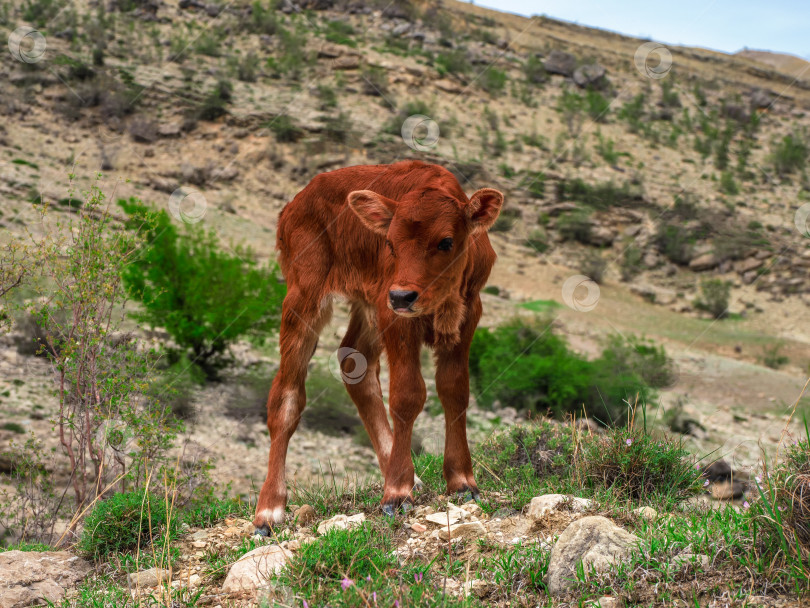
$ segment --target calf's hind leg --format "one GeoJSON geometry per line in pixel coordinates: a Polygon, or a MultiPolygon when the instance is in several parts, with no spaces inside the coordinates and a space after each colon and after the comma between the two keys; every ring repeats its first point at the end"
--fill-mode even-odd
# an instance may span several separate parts
{"type": "Polygon", "coordinates": [[[259,494],[254,524],[259,533],[268,534],[270,526],[284,521],[287,496],[285,477],[286,456],[289,442],[297,427],[306,402],[305,383],[308,363],[314,351],[320,332],[329,320],[331,313],[331,303],[321,307],[320,298],[292,287],[283,301],[279,343],[281,354],[279,369],[273,381],[267,405],[268,417],[267,421],[271,442],[267,476],[259,494]]]}

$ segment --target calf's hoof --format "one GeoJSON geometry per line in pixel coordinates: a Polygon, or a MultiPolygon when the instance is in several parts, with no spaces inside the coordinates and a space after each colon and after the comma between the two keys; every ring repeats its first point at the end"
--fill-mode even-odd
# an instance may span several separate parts
{"type": "Polygon", "coordinates": [[[463,504],[470,501],[480,502],[480,493],[477,488],[472,488],[466,487],[457,491],[456,495],[457,495],[459,503],[463,504]]]}
{"type": "Polygon", "coordinates": [[[384,503],[382,507],[383,514],[388,517],[395,517],[399,514],[405,515],[413,509],[413,504],[409,499],[402,501],[392,501],[384,503]]]}

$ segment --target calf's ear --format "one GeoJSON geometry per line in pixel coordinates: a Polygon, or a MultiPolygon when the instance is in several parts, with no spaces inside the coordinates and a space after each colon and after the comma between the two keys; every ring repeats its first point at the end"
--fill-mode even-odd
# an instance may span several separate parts
{"type": "Polygon", "coordinates": [[[469,203],[466,208],[467,214],[474,227],[474,231],[485,231],[490,228],[497,218],[502,207],[504,197],[500,191],[489,188],[484,188],[475,192],[470,198],[469,203]]]}
{"type": "Polygon", "coordinates": [[[386,234],[397,205],[396,201],[385,197],[369,190],[360,190],[349,193],[347,198],[349,206],[365,226],[377,233],[382,235],[386,234]]]}

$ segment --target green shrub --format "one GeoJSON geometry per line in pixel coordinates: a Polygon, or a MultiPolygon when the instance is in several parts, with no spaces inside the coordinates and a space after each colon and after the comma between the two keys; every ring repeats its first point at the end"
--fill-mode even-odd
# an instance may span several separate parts
{"type": "Polygon", "coordinates": [[[630,281],[641,272],[643,265],[643,257],[642,250],[634,245],[630,245],[624,250],[620,264],[620,274],[623,281],[630,281]]]}
{"type": "Polygon", "coordinates": [[[720,190],[725,194],[733,196],[739,194],[739,188],[734,178],[734,174],[729,171],[724,171],[721,175],[720,186],[720,190]]]}
{"type": "Polygon", "coordinates": [[[589,278],[598,284],[603,283],[605,273],[607,269],[608,262],[598,251],[587,251],[580,260],[579,267],[580,273],[589,278]]]}
{"type": "Polygon", "coordinates": [[[536,199],[542,199],[545,195],[545,189],[546,177],[544,172],[527,171],[524,178],[521,181],[520,187],[525,188],[532,197],[536,199]]]}
{"type": "Polygon", "coordinates": [[[151,542],[166,538],[174,538],[177,527],[171,504],[161,495],[144,491],[117,493],[99,502],[88,513],[84,521],[84,528],[76,549],[95,560],[101,560],[112,554],[128,551],[148,546],[151,542]]]}
{"type": "Polygon", "coordinates": [[[789,358],[781,352],[782,344],[778,343],[773,344],[765,347],[763,354],[761,358],[763,364],[772,369],[778,369],[789,363],[789,358]]]}
{"type": "Polygon", "coordinates": [[[212,121],[227,113],[227,106],[230,102],[232,98],[232,86],[230,82],[226,80],[220,80],[216,85],[204,98],[194,112],[194,117],[201,120],[212,121]]]}
{"type": "Polygon", "coordinates": [[[664,388],[672,386],[677,379],[677,375],[673,360],[668,357],[663,346],[656,346],[652,340],[630,336],[613,335],[608,338],[606,346],[602,356],[606,366],[614,368],[618,374],[628,370],[634,370],[648,386],[655,388],[664,388]]]}
{"type": "Polygon", "coordinates": [[[292,143],[298,141],[304,134],[304,130],[296,124],[292,118],[286,114],[281,114],[268,123],[268,128],[275,134],[276,140],[280,143],[292,143]]]}
{"type": "Polygon", "coordinates": [[[550,412],[560,417],[572,412],[582,413],[583,409],[591,416],[605,424],[620,422],[627,406],[625,400],[633,401],[637,398],[644,402],[652,393],[649,387],[633,369],[621,365],[622,361],[607,349],[600,358],[590,362],[570,351],[565,341],[554,333],[548,321],[537,320],[530,322],[515,319],[492,330],[482,328],[476,331],[470,351],[470,369],[472,384],[478,403],[490,408],[497,400],[502,405],[538,413],[550,412]]]}
{"type": "Polygon", "coordinates": [[[488,66],[480,76],[478,80],[480,87],[492,95],[500,93],[504,90],[507,80],[507,76],[505,72],[492,66],[488,66]]]}
{"type": "Polygon", "coordinates": [[[556,192],[559,201],[574,201],[596,209],[607,209],[611,207],[624,206],[630,207],[636,206],[644,200],[639,187],[629,183],[617,185],[610,181],[593,184],[589,184],[579,177],[571,180],[562,180],[557,183],[556,192]]]}
{"type": "Polygon", "coordinates": [[[795,172],[806,169],[808,160],[810,160],[810,146],[808,146],[806,133],[793,133],[785,136],[780,140],[772,145],[770,160],[777,174],[783,177],[795,172]]]}
{"type": "Polygon", "coordinates": [[[671,261],[680,265],[688,265],[693,256],[694,241],[694,237],[692,233],[684,227],[682,221],[675,220],[673,221],[666,221],[660,224],[655,235],[655,241],[658,251],[671,261]]]}
{"type": "Polygon", "coordinates": [[[618,113],[619,118],[627,122],[631,132],[636,133],[640,133],[645,131],[645,123],[647,116],[645,108],[646,102],[646,97],[644,93],[640,93],[631,100],[623,104],[618,113]]]}
{"type": "Polygon", "coordinates": [[[567,241],[573,240],[585,244],[589,244],[593,223],[591,219],[592,210],[585,208],[580,208],[570,212],[563,214],[556,222],[555,226],[563,239],[567,241]]]}
{"type": "Polygon", "coordinates": [[[538,228],[531,231],[527,239],[527,242],[529,246],[539,253],[543,253],[548,250],[549,246],[547,232],[542,228],[538,228]]]}
{"type": "Polygon", "coordinates": [[[468,73],[472,67],[468,60],[466,51],[462,49],[457,49],[450,51],[444,51],[440,52],[434,61],[434,66],[441,75],[448,74],[462,75],[468,73]]]}
{"type": "Polygon", "coordinates": [[[583,125],[583,111],[586,107],[586,100],[578,93],[569,89],[565,89],[559,97],[556,108],[560,113],[567,128],[569,137],[578,137],[583,125]]]}
{"type": "Polygon", "coordinates": [[[331,20],[326,23],[326,28],[325,39],[336,44],[341,44],[353,47],[357,46],[356,42],[352,37],[357,33],[351,24],[338,20],[331,20]]]}
{"type": "Polygon", "coordinates": [[[275,3],[272,1],[267,3],[257,0],[251,5],[251,9],[246,24],[246,28],[248,32],[258,34],[275,35],[282,29],[277,17],[275,3]],[[268,4],[267,8],[264,4],[268,4]]]}
{"type": "Polygon", "coordinates": [[[548,75],[546,71],[542,60],[532,53],[523,65],[523,70],[526,80],[526,82],[532,85],[542,85],[548,81],[548,75]]]}
{"type": "Polygon", "coordinates": [[[637,426],[637,421],[623,429],[615,429],[601,435],[597,435],[582,443],[581,466],[589,483],[599,488],[607,489],[620,499],[670,506],[684,501],[698,493],[703,482],[694,458],[683,447],[679,441],[666,437],[655,437],[637,426]]]}
{"type": "Polygon", "coordinates": [[[601,123],[607,122],[607,119],[610,108],[610,101],[599,92],[591,89],[586,92],[585,101],[585,107],[588,114],[594,121],[601,123]]]}
{"type": "Polygon", "coordinates": [[[252,251],[237,247],[233,255],[221,250],[215,234],[201,229],[195,224],[187,224],[181,233],[173,224],[165,211],[152,211],[135,200],[119,200],[120,207],[130,216],[129,225],[147,226],[148,243],[124,270],[123,277],[128,294],[143,305],[143,311],[132,314],[134,318],[155,327],[162,327],[170,334],[182,352],[188,352],[209,378],[215,378],[217,372],[226,362],[224,356],[226,348],[241,336],[249,335],[261,341],[278,328],[282,300],[286,291],[275,268],[259,266],[252,258],[252,251]]]}
{"type": "Polygon", "coordinates": [[[720,279],[706,279],[700,282],[700,294],[694,303],[695,307],[710,313],[716,319],[720,319],[724,318],[728,315],[728,311],[730,295],[731,283],[720,279]]]}

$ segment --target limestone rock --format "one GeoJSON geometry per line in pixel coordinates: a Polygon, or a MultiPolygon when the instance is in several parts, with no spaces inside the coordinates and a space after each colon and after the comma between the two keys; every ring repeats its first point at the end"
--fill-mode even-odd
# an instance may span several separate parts
{"type": "Polygon", "coordinates": [[[222,588],[223,593],[233,593],[254,590],[266,585],[269,577],[282,569],[288,559],[289,553],[277,545],[265,545],[257,548],[246,554],[231,566],[222,588]]]}
{"type": "MultiPolygon", "coordinates": [[[[170,578],[170,571],[159,568],[150,568],[136,573],[130,573],[127,577],[130,588],[135,589],[156,587],[170,578]]],[[[204,542],[202,541],[193,541],[196,542],[204,542]]]]}
{"type": "Polygon", "coordinates": [[[575,578],[577,565],[581,560],[586,571],[592,568],[598,571],[603,571],[613,564],[628,558],[632,549],[640,539],[602,516],[589,516],[575,521],[568,526],[560,536],[552,551],[547,576],[547,584],[552,595],[565,594],[575,578]]]}
{"type": "Polygon", "coordinates": [[[574,71],[573,76],[574,83],[581,88],[592,87],[599,89],[605,87],[607,83],[606,77],[606,69],[598,63],[584,65],[574,71]]]}
{"type": "Polygon", "coordinates": [[[656,519],[658,516],[658,512],[654,509],[648,506],[643,506],[634,510],[633,512],[643,519],[651,521],[656,519]]]}
{"type": "Polygon", "coordinates": [[[305,526],[315,520],[316,514],[314,509],[311,505],[305,504],[300,507],[294,512],[294,516],[297,520],[298,525],[305,526]]]}
{"type": "Polygon", "coordinates": [[[348,516],[344,514],[340,514],[333,517],[320,523],[317,529],[318,533],[322,535],[333,528],[342,529],[349,529],[361,525],[366,519],[364,513],[359,513],[351,516],[348,516]]]}
{"type": "Polygon", "coordinates": [[[0,553],[0,608],[16,608],[49,602],[59,603],[65,595],[66,591],[83,579],[92,569],[88,562],[65,551],[47,552],[26,552],[14,550],[0,553]]]}
{"type": "Polygon", "coordinates": [[[486,529],[480,521],[469,522],[452,525],[448,528],[446,527],[438,529],[439,536],[442,540],[466,538],[478,538],[486,535],[486,529]]]}
{"type": "Polygon", "coordinates": [[[717,267],[721,261],[712,253],[706,253],[693,259],[689,263],[689,268],[694,271],[705,271],[717,267]]]}
{"type": "Polygon", "coordinates": [[[528,517],[535,520],[539,519],[551,512],[566,507],[571,511],[578,512],[582,512],[591,506],[591,501],[587,499],[559,494],[547,494],[532,498],[529,506],[528,517]]]}
{"type": "Polygon", "coordinates": [[[699,554],[694,554],[690,552],[684,552],[672,558],[672,565],[674,569],[679,571],[691,568],[698,570],[705,571],[709,569],[710,561],[707,555],[699,554]]]}

